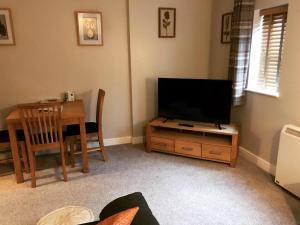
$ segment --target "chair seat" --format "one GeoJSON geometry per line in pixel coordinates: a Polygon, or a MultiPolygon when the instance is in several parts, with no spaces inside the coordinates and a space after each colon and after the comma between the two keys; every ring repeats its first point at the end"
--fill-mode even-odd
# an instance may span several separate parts
{"type": "MultiPolygon", "coordinates": [[[[0,133],[0,143],[6,143],[10,142],[9,134],[8,130],[1,130],[0,133]]],[[[20,141],[25,141],[25,136],[23,130],[18,130],[16,131],[17,135],[17,140],[20,141]]]]}
{"type": "MultiPolygon", "coordinates": [[[[75,136],[80,135],[80,126],[78,125],[68,125],[67,128],[66,135],[69,136],[75,136]]],[[[86,122],[85,125],[86,129],[86,133],[88,134],[93,133],[97,133],[98,131],[98,123],[92,122],[86,122]]]]}

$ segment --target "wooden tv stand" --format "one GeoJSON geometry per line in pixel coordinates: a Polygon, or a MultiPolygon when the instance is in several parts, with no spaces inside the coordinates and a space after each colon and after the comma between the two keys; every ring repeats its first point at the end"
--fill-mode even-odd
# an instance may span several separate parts
{"type": "Polygon", "coordinates": [[[239,134],[237,126],[233,125],[222,125],[222,130],[211,124],[200,123],[188,121],[171,120],[167,120],[163,118],[153,119],[147,126],[146,132],[147,152],[155,151],[167,153],[189,157],[202,159],[220,162],[230,164],[231,167],[235,167],[237,158],[238,148],[238,136],[239,134]],[[185,125],[178,125],[180,124],[187,124],[185,125]]]}

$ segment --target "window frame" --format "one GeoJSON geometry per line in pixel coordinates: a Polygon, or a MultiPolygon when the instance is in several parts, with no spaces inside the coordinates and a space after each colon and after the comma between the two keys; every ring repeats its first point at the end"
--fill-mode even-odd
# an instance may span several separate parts
{"type": "MultiPolygon", "coordinates": [[[[278,84],[277,91],[275,87],[274,90],[270,90],[259,87],[258,82],[258,76],[262,75],[261,74],[260,69],[261,71],[263,65],[266,66],[267,64],[268,54],[266,53],[265,59],[263,60],[267,61],[263,64],[260,63],[257,68],[259,70],[256,75],[252,75],[252,79],[255,79],[255,82],[251,81],[252,85],[250,87],[249,85],[249,81],[251,78],[251,60],[253,60],[252,52],[251,54],[250,52],[250,58],[248,74],[247,81],[247,85],[245,91],[269,96],[279,98],[280,96],[280,79],[282,71],[282,61],[283,55],[284,43],[286,39],[286,31],[288,11],[288,4],[287,4],[279,6],[265,9],[256,10],[259,11],[259,19],[257,22],[259,21],[259,28],[261,33],[262,31],[263,26],[262,24],[263,20],[263,16],[271,16],[271,22],[274,16],[281,14],[285,14],[285,19],[284,24],[283,22],[284,27],[281,33],[280,48],[278,53],[279,55],[278,63],[281,65],[278,65],[277,73],[279,73],[276,78],[278,79],[277,84],[276,82],[277,86],[278,84]]],[[[263,36],[260,36],[259,44],[262,45],[263,43],[263,36]]],[[[262,50],[261,45],[259,50],[260,50],[258,54],[262,55],[262,50]]],[[[266,48],[266,52],[270,51],[269,46],[266,48]]],[[[266,44],[268,45],[270,44],[270,40],[268,40],[266,44]]],[[[254,34],[255,30],[254,26],[253,29],[252,34],[254,34]]],[[[255,41],[251,40],[251,44],[253,45],[255,41]]],[[[270,31],[269,36],[271,33],[270,31]]],[[[272,25],[274,25],[273,22],[272,25]]]]}

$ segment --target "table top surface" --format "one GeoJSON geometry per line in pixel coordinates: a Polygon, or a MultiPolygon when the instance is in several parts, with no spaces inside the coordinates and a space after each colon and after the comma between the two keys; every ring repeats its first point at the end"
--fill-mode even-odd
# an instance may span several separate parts
{"type": "Polygon", "coordinates": [[[202,132],[206,132],[218,134],[230,135],[234,135],[239,133],[239,129],[237,128],[239,127],[234,124],[228,125],[222,125],[223,130],[222,128],[221,130],[217,128],[214,124],[197,122],[180,120],[169,120],[165,121],[165,118],[157,118],[150,122],[150,125],[156,127],[172,128],[177,129],[202,132]],[[193,127],[183,126],[179,124],[191,124],[192,126],[193,127]]]}
{"type": "MultiPolygon", "coordinates": [[[[77,100],[73,102],[64,102],[63,104],[63,108],[61,116],[62,120],[66,119],[77,118],[85,118],[84,105],[82,100],[77,100]]],[[[15,109],[7,116],[6,121],[7,123],[18,122],[21,120],[20,117],[19,113],[17,109],[15,109]]]]}

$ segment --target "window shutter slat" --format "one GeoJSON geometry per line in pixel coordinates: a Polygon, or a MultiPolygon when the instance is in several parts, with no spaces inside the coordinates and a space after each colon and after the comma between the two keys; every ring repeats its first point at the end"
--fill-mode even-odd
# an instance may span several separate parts
{"type": "Polygon", "coordinates": [[[282,12],[278,13],[275,9],[276,14],[268,13],[261,16],[261,27],[262,35],[261,52],[260,71],[257,78],[257,86],[264,90],[278,92],[279,86],[280,72],[282,52],[284,42],[287,17],[287,12],[282,12]]]}

